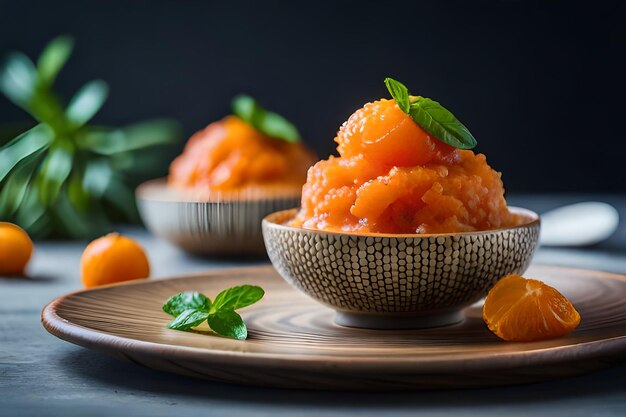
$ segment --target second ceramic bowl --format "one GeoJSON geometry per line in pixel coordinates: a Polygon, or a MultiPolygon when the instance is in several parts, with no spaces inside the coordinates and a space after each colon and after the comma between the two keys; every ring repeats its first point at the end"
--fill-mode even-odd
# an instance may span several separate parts
{"type": "Polygon", "coordinates": [[[344,326],[374,328],[409,328],[432,327],[452,324],[463,320],[463,309],[482,298],[499,279],[510,273],[523,273],[529,265],[538,243],[540,223],[537,213],[519,208],[510,208],[525,221],[519,226],[486,231],[429,235],[397,235],[336,233],[296,228],[285,225],[296,213],[295,209],[274,213],[263,219],[263,233],[266,247],[272,263],[284,279],[313,298],[337,311],[336,322],[344,326]]]}
{"type": "Polygon", "coordinates": [[[138,208],[141,216],[148,229],[154,234],[191,253],[210,255],[265,255],[261,226],[262,219],[270,213],[299,205],[300,201],[300,187],[292,189],[272,189],[260,190],[238,195],[213,193],[204,195],[183,192],[168,187],[165,180],[153,180],[140,185],[136,192],[138,208]]]}

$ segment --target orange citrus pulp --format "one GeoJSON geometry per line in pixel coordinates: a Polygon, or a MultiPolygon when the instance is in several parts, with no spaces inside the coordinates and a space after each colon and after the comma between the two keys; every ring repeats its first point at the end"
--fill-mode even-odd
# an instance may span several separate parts
{"type": "Polygon", "coordinates": [[[291,225],[304,228],[357,233],[444,233],[494,229],[515,225],[518,219],[509,212],[504,197],[504,190],[500,175],[489,166],[484,155],[454,148],[438,140],[423,129],[392,100],[382,99],[365,105],[354,113],[341,127],[335,139],[340,156],[320,161],[309,169],[307,181],[303,188],[301,209],[291,225]]]}
{"type": "Polygon", "coordinates": [[[177,188],[193,188],[230,191],[251,185],[282,184],[286,186],[294,186],[298,189],[305,182],[307,168],[315,162],[315,156],[300,142],[292,143],[266,136],[252,127],[236,116],[228,116],[223,119],[212,123],[192,136],[187,143],[182,154],[171,163],[168,184],[177,188]]]}
{"type": "Polygon", "coordinates": [[[483,318],[490,330],[503,340],[524,342],[542,340],[560,337],[570,332],[577,327],[580,322],[580,315],[571,303],[560,293],[555,289],[535,279],[526,279],[518,275],[512,274],[501,279],[490,291],[483,306],[483,318]]]}

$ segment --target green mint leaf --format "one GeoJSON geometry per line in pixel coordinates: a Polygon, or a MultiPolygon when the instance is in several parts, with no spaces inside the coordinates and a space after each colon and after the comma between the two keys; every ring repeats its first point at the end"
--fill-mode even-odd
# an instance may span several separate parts
{"type": "Polygon", "coordinates": [[[211,311],[214,312],[225,310],[236,310],[253,304],[260,300],[265,294],[263,289],[257,286],[247,285],[238,286],[232,287],[221,292],[215,299],[211,311]]]}
{"type": "Polygon", "coordinates": [[[295,126],[280,115],[269,111],[263,108],[256,100],[249,96],[245,95],[241,95],[234,98],[232,104],[233,113],[245,122],[260,132],[270,137],[294,143],[299,141],[300,135],[295,126]]]}
{"type": "Polygon", "coordinates": [[[84,85],[75,95],[71,100],[66,110],[66,118],[76,127],[80,127],[89,121],[100,109],[104,103],[108,95],[108,86],[103,80],[94,80],[84,85]]]}
{"type": "Polygon", "coordinates": [[[419,96],[411,96],[406,86],[396,80],[389,78],[385,78],[385,84],[390,93],[397,103],[399,107],[413,119],[419,126],[438,140],[456,148],[463,149],[473,149],[477,144],[476,140],[465,126],[448,110],[439,103],[433,100],[419,96]]]}
{"type": "Polygon", "coordinates": [[[196,327],[206,320],[208,317],[208,313],[205,311],[201,311],[193,309],[187,309],[181,313],[173,320],[169,323],[167,325],[168,328],[178,330],[187,330],[191,328],[196,327]]]}
{"type": "Polygon", "coordinates": [[[59,36],[48,43],[40,55],[37,64],[37,68],[40,79],[41,82],[48,86],[52,84],[60,71],[71,55],[74,44],[73,39],[68,36],[59,36]]]}
{"type": "Polygon", "coordinates": [[[164,312],[175,317],[187,310],[194,310],[206,312],[208,313],[211,308],[211,300],[204,295],[198,292],[182,292],[169,298],[162,308],[164,312]]]}
{"type": "Polygon", "coordinates": [[[389,92],[394,99],[401,110],[409,115],[410,104],[409,95],[409,91],[405,85],[398,81],[388,77],[384,81],[385,84],[389,92]]]}
{"type": "Polygon", "coordinates": [[[247,329],[240,315],[231,310],[220,310],[208,316],[208,323],[212,330],[216,333],[223,336],[239,340],[245,340],[247,337],[247,329]]]}
{"type": "Polygon", "coordinates": [[[409,113],[413,120],[421,126],[426,131],[442,142],[459,149],[472,149],[477,145],[477,141],[468,130],[452,113],[435,101],[427,98],[422,98],[411,104],[409,113]]]}

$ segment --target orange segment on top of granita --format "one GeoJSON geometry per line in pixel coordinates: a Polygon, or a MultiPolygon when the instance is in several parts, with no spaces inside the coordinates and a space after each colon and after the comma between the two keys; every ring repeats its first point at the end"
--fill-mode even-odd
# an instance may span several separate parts
{"type": "Polygon", "coordinates": [[[454,148],[435,139],[412,120],[410,116],[402,111],[394,100],[381,99],[375,102],[367,104],[350,116],[347,122],[342,125],[335,140],[338,144],[338,151],[342,157],[351,157],[362,154],[369,160],[389,166],[414,166],[428,163],[437,157],[441,158],[453,154],[454,148]]]}
{"type": "Polygon", "coordinates": [[[398,234],[462,232],[508,227],[516,224],[516,217],[509,212],[504,197],[504,188],[499,174],[488,165],[484,155],[466,149],[476,142],[463,125],[439,104],[431,100],[406,95],[406,101],[401,107],[397,97],[393,100],[383,99],[363,105],[341,127],[335,139],[339,156],[319,162],[309,170],[307,181],[303,188],[302,207],[291,225],[312,229],[362,233],[389,233],[398,234]],[[429,107],[437,107],[437,117],[444,115],[440,124],[428,114],[429,107]],[[445,132],[446,123],[455,126],[456,131],[445,132]],[[464,133],[472,140],[465,144],[460,142],[464,133]],[[417,123],[416,119],[426,119],[427,128],[417,123]],[[425,103],[423,108],[414,108],[415,103],[425,103]],[[451,145],[460,143],[464,150],[451,145]],[[439,138],[432,132],[442,132],[439,138]]]}

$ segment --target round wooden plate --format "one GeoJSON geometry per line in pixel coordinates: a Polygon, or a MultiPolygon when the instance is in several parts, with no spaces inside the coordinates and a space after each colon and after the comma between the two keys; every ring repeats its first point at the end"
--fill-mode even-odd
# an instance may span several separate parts
{"type": "Polygon", "coordinates": [[[573,375],[608,366],[626,349],[626,277],[602,272],[542,266],[532,266],[526,275],[540,279],[557,288],[571,300],[583,316],[578,329],[564,338],[532,343],[509,343],[501,341],[488,331],[481,318],[481,305],[473,305],[465,311],[466,320],[458,325],[424,330],[372,330],[341,327],[333,322],[334,312],[313,301],[286,284],[270,265],[217,271],[173,279],[145,281],[78,292],[52,301],[42,312],[43,325],[51,333],[67,341],[108,353],[151,368],[219,381],[291,388],[378,390],[460,388],[525,383],[573,375]],[[213,298],[221,289],[238,284],[258,284],[266,290],[266,297],[256,305],[240,310],[249,328],[249,340],[236,341],[201,332],[193,333],[166,329],[165,325],[170,319],[160,308],[169,296],[181,291],[197,290],[213,298]]]}

